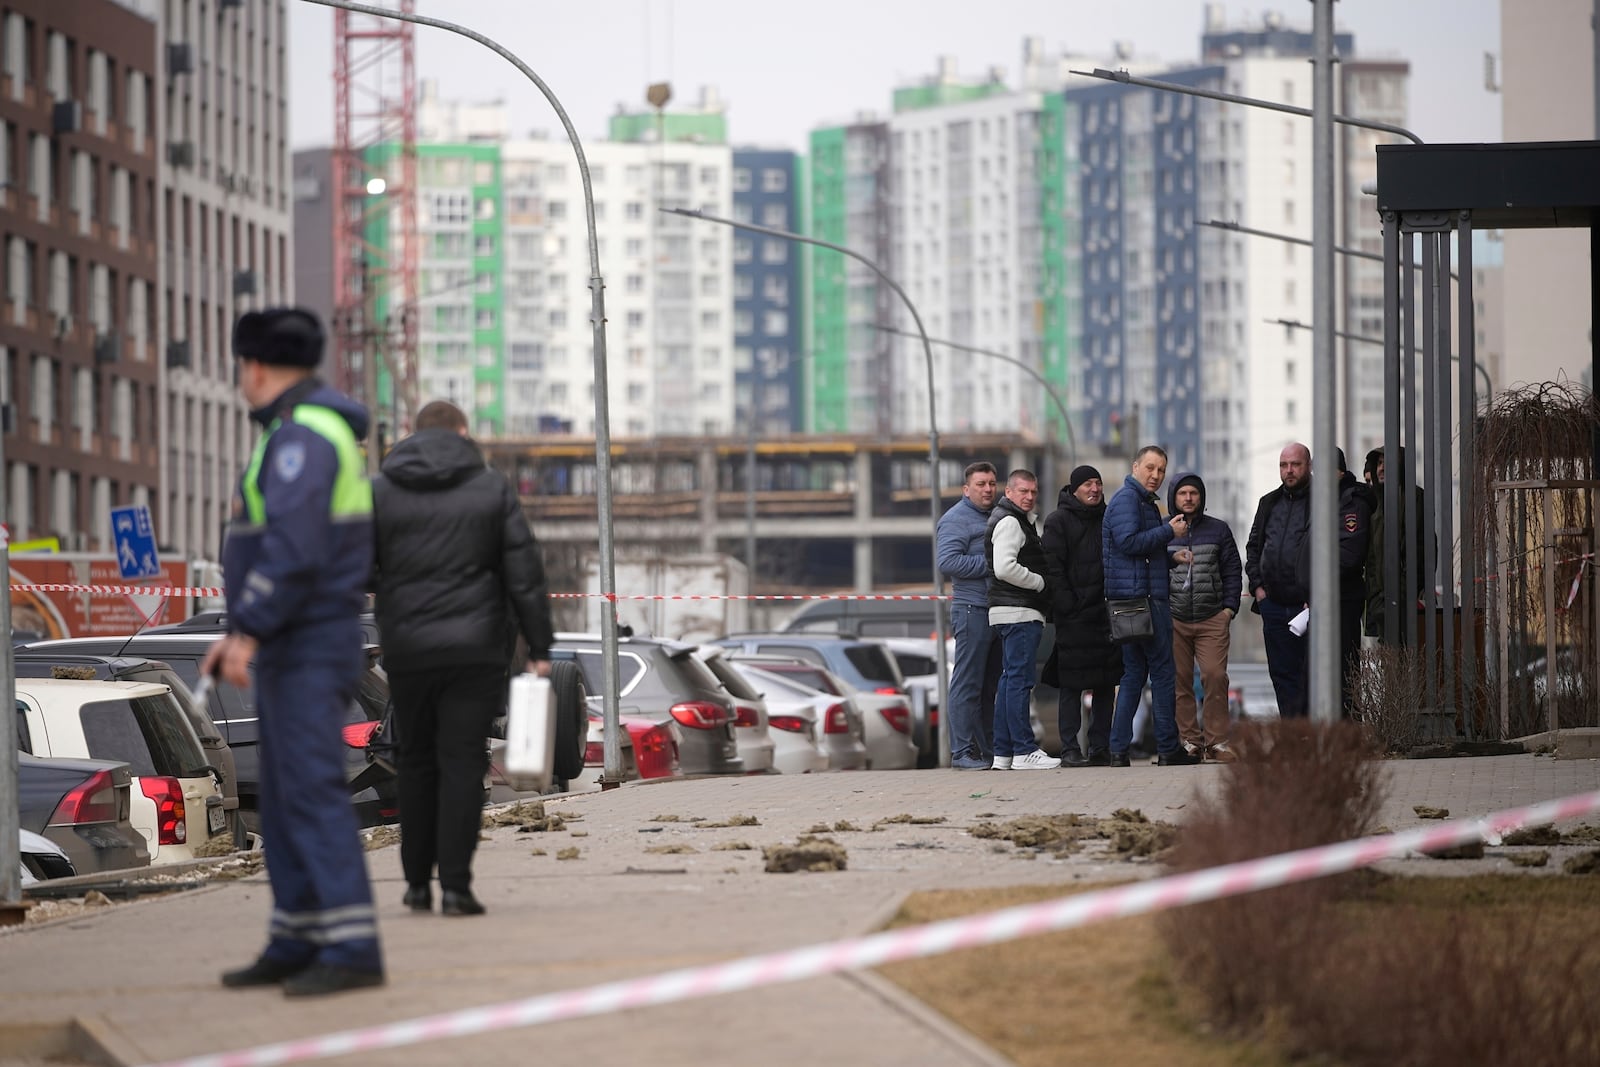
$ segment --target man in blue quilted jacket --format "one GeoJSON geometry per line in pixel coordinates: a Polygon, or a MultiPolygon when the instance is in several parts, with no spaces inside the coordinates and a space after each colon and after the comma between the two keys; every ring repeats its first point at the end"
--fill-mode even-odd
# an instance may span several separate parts
{"type": "Polygon", "coordinates": [[[1107,506],[1102,528],[1106,599],[1149,598],[1154,632],[1150,637],[1123,645],[1124,671],[1117,697],[1110,740],[1112,766],[1128,767],[1133,719],[1148,679],[1160,766],[1190,765],[1199,761],[1184,751],[1176,728],[1172,621],[1169,609],[1168,543],[1187,532],[1187,519],[1181,513],[1164,522],[1158,507],[1158,492],[1165,478],[1169,458],[1161,447],[1147,444],[1136,453],[1131,472],[1107,506]]]}
{"type": "Polygon", "coordinates": [[[1174,564],[1170,571],[1169,604],[1174,630],[1173,654],[1176,685],[1176,720],[1183,746],[1188,755],[1232,763],[1236,755],[1229,749],[1228,662],[1232,621],[1239,611],[1244,573],[1235,537],[1226,521],[1205,512],[1206,486],[1199,474],[1180,474],[1168,492],[1169,513],[1186,517],[1185,531],[1170,544],[1174,564]],[[1204,704],[1197,709],[1195,689],[1189,682],[1198,664],[1204,704]]]}

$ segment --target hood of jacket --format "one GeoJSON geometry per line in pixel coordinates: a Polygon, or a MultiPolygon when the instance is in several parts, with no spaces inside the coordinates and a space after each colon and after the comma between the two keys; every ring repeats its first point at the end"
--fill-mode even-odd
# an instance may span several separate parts
{"type": "Polygon", "coordinates": [[[400,441],[382,462],[381,469],[383,475],[396,484],[415,491],[429,491],[446,489],[459,484],[485,470],[485,461],[477,445],[468,438],[448,429],[435,428],[418,431],[400,441]]]}
{"type": "Polygon", "coordinates": [[[292,386],[266,405],[251,411],[250,418],[264,428],[295,406],[303,404],[321,406],[335,411],[347,422],[358,441],[365,440],[369,426],[368,412],[360,403],[328,386],[314,376],[292,386]]]}
{"type": "Polygon", "coordinates": [[[1088,515],[1103,515],[1106,505],[1106,499],[1103,493],[1100,504],[1094,505],[1086,504],[1073,493],[1064,485],[1060,490],[1058,496],[1058,507],[1073,512],[1088,515]]]}
{"type": "Polygon", "coordinates": [[[1199,494],[1199,502],[1195,514],[1196,520],[1204,515],[1206,506],[1207,493],[1204,481],[1197,473],[1187,472],[1179,475],[1173,482],[1169,488],[1168,495],[1168,515],[1177,515],[1179,510],[1176,503],[1176,495],[1179,489],[1187,485],[1196,487],[1199,494]]]}

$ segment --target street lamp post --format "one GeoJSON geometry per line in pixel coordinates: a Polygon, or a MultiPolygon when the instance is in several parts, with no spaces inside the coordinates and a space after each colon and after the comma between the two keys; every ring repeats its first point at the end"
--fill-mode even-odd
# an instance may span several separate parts
{"type": "MultiPolygon", "coordinates": [[[[941,510],[939,447],[935,401],[934,368],[930,341],[919,313],[907,294],[886,272],[870,259],[844,246],[784,230],[731,220],[684,208],[662,207],[661,211],[781,239],[830,249],[856,260],[868,268],[900,298],[912,316],[922,342],[927,370],[931,528],[930,552],[934,595],[941,596],[943,592],[942,575],[938,566],[937,531],[941,510]]],[[[935,598],[936,629],[935,634],[940,714],[948,716],[948,656],[946,646],[947,629],[943,602],[935,598]]],[[[939,731],[940,765],[947,767],[950,762],[948,727],[939,731]]]]}
{"type": "MultiPolygon", "coordinates": [[[[1385,343],[1384,338],[1337,330],[1333,332],[1336,338],[1379,346],[1385,343]]],[[[1474,359],[1473,371],[1482,379],[1486,403],[1492,406],[1494,391],[1492,381],[1485,367],[1474,359]]],[[[1294,319],[1279,318],[1265,320],[1270,324],[1294,329],[1311,330],[1313,326],[1294,319]]],[[[1462,357],[1453,353],[1448,358],[1459,365],[1462,357]]]]}
{"type": "Polygon", "coordinates": [[[486,46],[516,67],[544,96],[558,116],[575,153],[584,196],[590,261],[591,317],[594,338],[593,371],[595,398],[595,449],[601,593],[608,603],[601,613],[604,726],[604,776],[607,783],[621,783],[623,772],[620,743],[618,637],[615,603],[615,563],[610,452],[609,412],[603,278],[600,268],[591,176],[580,138],[556,95],[530,67],[498,42],[461,25],[429,17],[340,0],[304,0],[309,3],[348,10],[372,16],[396,19],[453,32],[486,46]]]}

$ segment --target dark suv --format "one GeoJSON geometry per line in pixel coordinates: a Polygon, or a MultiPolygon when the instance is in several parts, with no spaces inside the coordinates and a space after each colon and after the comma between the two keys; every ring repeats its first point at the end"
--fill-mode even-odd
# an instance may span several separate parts
{"type": "Polygon", "coordinates": [[[210,715],[196,706],[189,689],[180,675],[166,662],[138,657],[92,654],[60,649],[40,649],[24,647],[13,650],[15,678],[50,678],[60,668],[75,668],[93,673],[83,675],[100,680],[148,682],[166,685],[173,691],[199,739],[207,763],[219,773],[224,797],[224,808],[235,847],[246,847],[247,841],[240,806],[238,772],[233,752],[210,715]]]}
{"type": "MultiPolygon", "coordinates": [[[[355,700],[347,710],[344,727],[346,776],[362,825],[392,822],[398,818],[396,777],[389,761],[376,759],[367,747],[377,733],[389,703],[389,687],[375,648],[367,649],[368,663],[355,700]]],[[[23,647],[19,652],[77,653],[136,656],[169,664],[191,691],[198,685],[200,665],[208,649],[226,631],[198,629],[189,631],[147,632],[130,637],[90,637],[41,642],[23,647]]],[[[207,710],[232,750],[238,774],[238,795],[246,829],[259,834],[259,727],[253,687],[239,688],[218,680],[209,693],[207,710]]]]}
{"type": "MultiPolygon", "coordinates": [[[[682,774],[741,774],[746,769],[737,751],[735,728],[736,710],[731,697],[712,673],[694,656],[695,646],[653,638],[630,637],[619,640],[619,701],[622,713],[677,723],[681,739],[679,753],[682,774]]],[[[591,698],[604,692],[601,636],[597,634],[560,633],[551,649],[551,660],[576,660],[582,672],[585,685],[591,698]]]]}

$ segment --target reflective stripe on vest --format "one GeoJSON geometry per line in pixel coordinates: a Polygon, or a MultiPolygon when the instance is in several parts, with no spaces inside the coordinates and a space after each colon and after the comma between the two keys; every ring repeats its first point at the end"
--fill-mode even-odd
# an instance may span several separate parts
{"type": "MultiPolygon", "coordinates": [[[[339,464],[330,502],[330,515],[336,521],[343,519],[367,519],[372,513],[371,484],[365,473],[365,461],[358,442],[347,421],[333,409],[318,405],[298,405],[289,413],[292,421],[308,428],[329,442],[335,449],[339,464]]],[[[283,422],[276,418],[258,441],[241,485],[249,525],[260,527],[266,524],[265,504],[259,486],[259,474],[269,440],[283,422]]]]}

